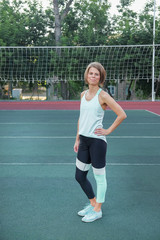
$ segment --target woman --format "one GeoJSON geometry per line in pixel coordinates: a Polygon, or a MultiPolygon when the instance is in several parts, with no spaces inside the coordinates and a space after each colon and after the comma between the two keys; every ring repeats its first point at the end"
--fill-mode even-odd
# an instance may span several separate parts
{"type": "Polygon", "coordinates": [[[94,62],[89,64],[86,70],[84,75],[85,81],[88,85],[89,89],[81,93],[81,97],[80,116],[78,122],[78,127],[76,139],[74,146],[74,150],[77,154],[76,165],[76,172],[75,177],[78,182],[90,201],[90,204],[88,205],[82,210],[78,212],[78,215],[83,216],[82,221],[87,222],[92,222],[102,217],[102,212],[101,207],[105,200],[105,196],[107,188],[106,174],[105,170],[106,162],[106,157],[107,143],[105,137],[114,131],[126,117],[126,115],[122,108],[115,101],[109,94],[102,90],[99,86],[103,86],[106,76],[106,72],[104,68],[99,62],[94,62]],[[113,123],[108,129],[104,129],[102,123],[106,107],[110,108],[116,113],[117,117],[113,123]],[[97,186],[97,195],[96,198],[91,185],[87,178],[87,174],[91,165],[92,165],[93,171],[97,186]]]}

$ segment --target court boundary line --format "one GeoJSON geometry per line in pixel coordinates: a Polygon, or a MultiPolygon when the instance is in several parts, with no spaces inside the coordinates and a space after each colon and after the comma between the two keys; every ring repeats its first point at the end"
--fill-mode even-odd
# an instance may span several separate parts
{"type": "Polygon", "coordinates": [[[155,115],[159,117],[160,117],[160,115],[157,113],[153,112],[149,110],[144,110],[155,115]]]}
{"type": "MultiPolygon", "coordinates": [[[[73,165],[76,166],[76,163],[51,163],[47,162],[49,163],[0,163],[0,165],[7,166],[34,166],[32,165],[39,166],[43,166],[58,165],[56,166],[61,165],[65,165],[63,166],[67,165],[65,166],[69,165],[73,165]]],[[[106,166],[160,166],[160,163],[106,163],[106,166]]]]}
{"type": "MultiPolygon", "coordinates": [[[[80,111],[80,109],[0,109],[0,111],[19,111],[17,112],[22,111],[27,111],[25,112],[30,111],[80,111]]],[[[146,109],[123,109],[126,111],[146,111],[146,109]]],[[[111,109],[107,109],[104,111],[113,111],[111,109]]]]}
{"type": "MultiPolygon", "coordinates": [[[[75,139],[75,136],[0,136],[0,139],[75,139]]],[[[119,138],[126,139],[159,139],[160,137],[160,136],[107,136],[106,139],[121,139],[119,138]]]]}
{"type": "MultiPolygon", "coordinates": [[[[19,111],[17,112],[22,111],[81,111],[78,109],[0,109],[0,111],[19,111]]],[[[143,109],[135,109],[137,108],[133,109],[129,109],[124,107],[124,110],[127,111],[146,111],[151,113],[155,115],[160,117],[160,114],[154,112],[149,110],[144,107],[143,109]]],[[[106,111],[113,111],[110,109],[106,109],[106,111]]]]}
{"type": "MultiPolygon", "coordinates": [[[[77,122],[69,123],[62,123],[64,122],[58,123],[59,122],[55,123],[57,122],[53,123],[49,123],[45,122],[47,123],[43,123],[37,122],[39,123],[33,122],[30,123],[24,122],[25,123],[21,122],[9,122],[11,123],[7,122],[9,123],[4,122],[0,122],[0,125],[19,125],[17,124],[22,125],[34,125],[32,124],[39,125],[59,125],[63,124],[68,125],[73,125],[73,124],[77,125],[77,122]]],[[[129,123],[122,122],[123,125],[145,125],[149,124],[153,125],[157,124],[159,125],[160,123],[152,123],[154,122],[150,123],[142,122],[133,123],[135,122],[129,123]]],[[[111,122],[108,122],[106,123],[103,124],[106,125],[113,123],[111,122]]]]}

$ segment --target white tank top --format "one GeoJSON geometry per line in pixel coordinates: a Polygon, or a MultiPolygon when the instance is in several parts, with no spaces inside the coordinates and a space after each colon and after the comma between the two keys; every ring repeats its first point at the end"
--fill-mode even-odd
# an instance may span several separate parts
{"type": "Polygon", "coordinates": [[[86,91],[81,100],[80,110],[79,127],[79,135],[83,135],[83,136],[101,139],[105,141],[106,141],[106,137],[102,135],[100,136],[94,134],[95,129],[99,128],[103,128],[103,123],[102,125],[104,115],[104,111],[100,105],[98,96],[102,89],[99,89],[94,97],[89,101],[86,100],[86,91]]]}

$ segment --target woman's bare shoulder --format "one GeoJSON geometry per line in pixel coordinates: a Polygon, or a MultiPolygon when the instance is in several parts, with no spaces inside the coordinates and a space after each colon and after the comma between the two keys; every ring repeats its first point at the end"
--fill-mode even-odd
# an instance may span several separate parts
{"type": "Polygon", "coordinates": [[[81,93],[81,99],[83,97],[86,91],[86,90],[82,92],[81,93]]]}
{"type": "Polygon", "coordinates": [[[115,100],[109,95],[110,94],[105,91],[103,89],[100,93],[100,99],[101,105],[105,105],[110,107],[110,106],[114,104],[114,105],[117,104],[115,100]]]}
{"type": "Polygon", "coordinates": [[[111,97],[106,91],[102,90],[100,93],[100,95],[102,99],[107,99],[111,97]]]}

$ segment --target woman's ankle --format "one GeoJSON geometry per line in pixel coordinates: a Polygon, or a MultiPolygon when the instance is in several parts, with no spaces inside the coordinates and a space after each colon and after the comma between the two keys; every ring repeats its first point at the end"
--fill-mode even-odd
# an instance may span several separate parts
{"type": "Polygon", "coordinates": [[[90,203],[94,208],[96,204],[96,198],[92,198],[94,199],[90,199],[90,203]]]}
{"type": "Polygon", "coordinates": [[[98,212],[102,210],[101,209],[102,203],[98,203],[96,202],[94,209],[94,211],[98,212]]]}

